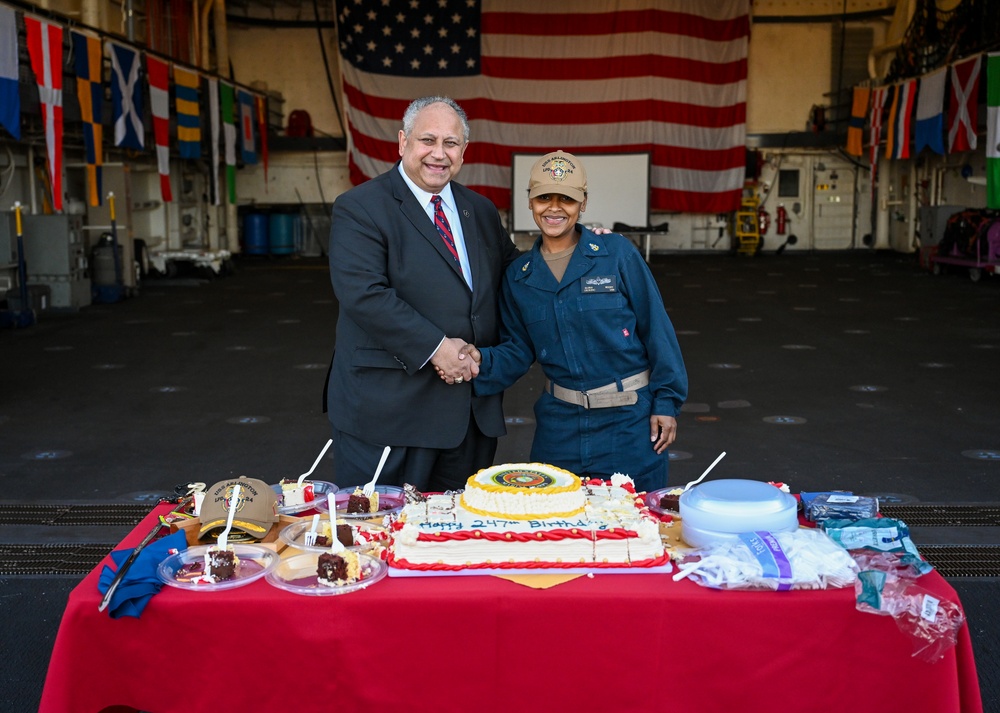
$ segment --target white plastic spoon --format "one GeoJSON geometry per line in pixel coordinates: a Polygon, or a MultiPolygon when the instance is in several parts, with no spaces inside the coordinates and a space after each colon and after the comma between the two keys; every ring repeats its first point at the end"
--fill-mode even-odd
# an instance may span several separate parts
{"type": "Polygon", "coordinates": [[[688,483],[684,488],[685,492],[693,486],[701,482],[708,474],[721,460],[726,454],[726,452],[722,452],[708,468],[702,473],[700,477],[695,480],[688,483]]]}
{"type": "Polygon", "coordinates": [[[297,485],[301,486],[305,479],[312,474],[332,444],[332,439],[329,439],[310,469],[298,477],[297,485]]]}
{"type": "Polygon", "coordinates": [[[225,528],[217,540],[218,547],[222,550],[227,550],[228,536],[230,532],[238,505],[238,499],[241,488],[240,484],[236,484],[233,489],[231,496],[231,500],[227,518],[227,522],[225,528]]]}

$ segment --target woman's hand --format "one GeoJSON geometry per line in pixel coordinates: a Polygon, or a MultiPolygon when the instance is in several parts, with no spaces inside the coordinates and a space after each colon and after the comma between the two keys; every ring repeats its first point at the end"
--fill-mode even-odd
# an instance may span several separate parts
{"type": "MultiPolygon", "coordinates": [[[[457,359],[463,362],[467,357],[471,357],[477,367],[472,369],[472,378],[475,378],[479,372],[478,366],[482,361],[481,353],[474,345],[466,343],[459,351],[457,359]]],[[[448,384],[461,383],[450,377],[439,367],[435,364],[434,368],[439,377],[448,384]]]]}
{"type": "Polygon", "coordinates": [[[650,418],[650,439],[657,454],[662,454],[674,441],[676,437],[677,425],[677,420],[673,417],[662,415],[652,415],[650,418]]]}

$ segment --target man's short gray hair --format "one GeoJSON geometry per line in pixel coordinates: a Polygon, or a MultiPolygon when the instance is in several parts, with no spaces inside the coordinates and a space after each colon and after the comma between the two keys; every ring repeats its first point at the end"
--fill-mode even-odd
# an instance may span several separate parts
{"type": "Polygon", "coordinates": [[[410,103],[403,115],[403,131],[405,136],[409,137],[413,129],[418,112],[435,103],[441,103],[445,104],[454,110],[461,121],[463,132],[463,138],[466,143],[469,141],[470,129],[466,113],[453,99],[443,96],[429,96],[416,99],[410,103]]]}

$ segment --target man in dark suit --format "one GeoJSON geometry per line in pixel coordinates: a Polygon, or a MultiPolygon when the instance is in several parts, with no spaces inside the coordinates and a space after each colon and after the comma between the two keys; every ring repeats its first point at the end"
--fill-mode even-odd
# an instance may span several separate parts
{"type": "Polygon", "coordinates": [[[470,474],[492,464],[498,437],[505,433],[501,396],[475,397],[469,382],[479,367],[459,353],[463,344],[496,345],[499,339],[498,292],[503,270],[518,253],[491,201],[452,181],[461,168],[470,130],[464,111],[450,98],[428,97],[414,101],[406,111],[398,138],[401,161],[387,172],[342,194],[334,204],[329,252],[331,279],[339,305],[335,353],[328,383],[327,408],[334,432],[336,482],[343,488],[367,482],[374,473],[385,446],[392,447],[378,483],[401,485],[407,482],[422,490],[436,491],[461,488],[470,474]],[[439,379],[434,367],[439,368],[453,384],[439,379]]]}

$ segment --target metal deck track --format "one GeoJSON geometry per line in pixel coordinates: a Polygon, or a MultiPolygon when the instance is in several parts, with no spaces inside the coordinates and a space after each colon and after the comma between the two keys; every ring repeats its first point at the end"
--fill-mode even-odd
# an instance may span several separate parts
{"type": "Polygon", "coordinates": [[[39,525],[79,527],[84,526],[135,526],[150,512],[152,505],[147,503],[40,504],[0,503],[0,525],[39,525]]]}
{"type": "Polygon", "coordinates": [[[925,559],[936,568],[944,578],[1000,578],[1000,545],[918,545],[918,550],[925,559]]]}
{"type": "MultiPolygon", "coordinates": [[[[66,575],[83,576],[95,568],[118,543],[71,543],[62,544],[0,544],[0,576],[39,575],[66,575]]],[[[95,504],[0,504],[0,525],[36,525],[60,527],[135,526],[149,513],[149,503],[99,503],[95,504]]],[[[912,527],[1000,527],[1000,506],[925,504],[887,504],[880,509],[883,516],[902,520],[912,527]]],[[[917,544],[921,553],[945,578],[1000,578],[1000,544],[954,545],[917,544]]]]}
{"type": "Polygon", "coordinates": [[[882,516],[905,521],[909,527],[975,527],[1000,526],[1000,506],[991,505],[916,504],[888,504],[881,504],[879,509],[882,516]]]}
{"type": "Polygon", "coordinates": [[[83,576],[95,568],[107,554],[116,547],[116,543],[96,544],[47,544],[43,545],[21,544],[12,545],[0,544],[0,576],[45,575],[66,575],[83,576]]]}

